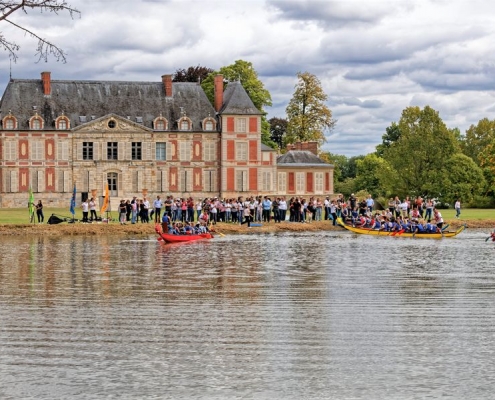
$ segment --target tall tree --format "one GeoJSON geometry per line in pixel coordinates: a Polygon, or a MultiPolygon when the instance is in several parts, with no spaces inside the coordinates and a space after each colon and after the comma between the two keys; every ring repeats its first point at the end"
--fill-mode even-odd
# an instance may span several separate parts
{"type": "Polygon", "coordinates": [[[320,80],[314,75],[307,72],[302,73],[297,73],[298,82],[295,86],[295,91],[286,109],[288,124],[286,138],[286,143],[294,143],[298,141],[317,141],[319,145],[323,144],[326,140],[325,135],[325,130],[330,130],[335,126],[335,121],[332,117],[332,112],[325,104],[327,97],[322,88],[320,80]]]}
{"type": "Polygon", "coordinates": [[[482,160],[481,160],[479,156],[483,151],[495,138],[495,120],[490,120],[486,118],[480,120],[477,125],[472,125],[466,130],[466,134],[461,138],[461,148],[464,154],[470,157],[480,166],[482,160]]]}
{"type": "MultiPolygon", "coordinates": [[[[21,11],[26,14],[33,10],[38,9],[41,13],[48,12],[58,14],[61,12],[67,12],[71,18],[76,14],[80,15],[79,11],[71,6],[64,0],[13,0],[9,1],[0,1],[0,22],[9,23],[22,31],[26,34],[38,40],[36,54],[40,60],[46,61],[51,54],[57,61],[66,62],[66,55],[64,51],[55,44],[39,35],[29,28],[15,22],[14,17],[17,11],[21,11]]],[[[8,52],[10,57],[16,62],[20,46],[14,42],[8,39],[0,32],[0,47],[2,47],[8,52]]]]}
{"type": "Polygon", "coordinates": [[[386,149],[387,149],[394,143],[398,141],[401,135],[399,127],[397,123],[393,122],[390,126],[386,128],[386,133],[382,137],[383,142],[376,147],[376,152],[378,156],[382,157],[386,149]]]}
{"type": "Polygon", "coordinates": [[[481,194],[486,187],[486,183],[481,169],[473,160],[473,159],[461,153],[456,153],[445,163],[445,170],[448,171],[448,179],[446,179],[442,187],[442,198],[449,202],[454,203],[458,197],[464,202],[469,202],[476,196],[481,194]]]}
{"type": "Polygon", "coordinates": [[[199,66],[193,67],[191,66],[186,69],[180,69],[176,70],[173,76],[173,82],[201,82],[209,76],[214,70],[210,68],[205,67],[199,66]]]}
{"type": "Polygon", "coordinates": [[[201,85],[207,96],[212,104],[214,103],[214,77],[218,74],[223,74],[225,85],[227,86],[229,81],[240,81],[254,105],[259,111],[263,114],[261,118],[261,139],[263,143],[275,149],[276,145],[270,138],[270,125],[266,118],[266,112],[263,107],[272,105],[271,95],[260,80],[256,71],[251,63],[243,60],[237,60],[234,64],[220,68],[219,71],[214,71],[203,81],[201,85]]]}
{"type": "Polygon", "coordinates": [[[386,197],[390,196],[395,189],[396,183],[398,179],[398,174],[390,165],[386,160],[374,154],[369,154],[360,159],[356,160],[356,175],[355,184],[358,191],[363,190],[375,197],[382,195],[386,197]]]}
{"type": "Polygon", "coordinates": [[[410,195],[423,195],[433,197],[439,196],[442,191],[442,186],[448,177],[448,172],[445,167],[445,162],[459,151],[458,143],[452,131],[448,129],[436,111],[427,105],[423,110],[418,107],[409,107],[404,110],[398,125],[400,132],[400,138],[384,151],[384,157],[398,173],[400,177],[396,193],[401,196],[410,195]]]}
{"type": "Polygon", "coordinates": [[[276,143],[279,149],[282,149],[284,137],[286,133],[287,127],[287,120],[282,118],[273,117],[268,121],[270,125],[270,137],[272,141],[276,143]]]}

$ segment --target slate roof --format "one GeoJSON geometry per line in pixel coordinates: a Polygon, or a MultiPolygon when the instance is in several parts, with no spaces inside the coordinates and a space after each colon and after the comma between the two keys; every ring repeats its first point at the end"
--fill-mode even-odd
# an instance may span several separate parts
{"type": "Polygon", "coordinates": [[[86,121],[90,122],[92,118],[96,119],[112,113],[127,118],[134,122],[138,122],[138,117],[142,117],[142,123],[145,127],[152,128],[152,121],[161,114],[167,119],[171,130],[177,130],[176,121],[184,114],[192,120],[194,131],[202,130],[201,123],[204,118],[215,117],[216,113],[199,83],[172,82],[172,97],[166,97],[163,82],[88,81],[66,80],[51,80],[51,94],[47,96],[43,95],[42,79],[11,79],[0,102],[1,117],[8,115],[10,109],[18,120],[20,129],[28,129],[28,119],[35,114],[34,105],[39,115],[43,117],[46,129],[53,129],[54,125],[53,121],[63,113],[70,119],[72,128],[85,123],[80,121],[80,116],[86,116],[86,121]]]}
{"type": "Polygon", "coordinates": [[[234,82],[229,82],[224,92],[224,103],[222,108],[220,111],[221,114],[246,115],[260,115],[262,114],[254,105],[252,101],[249,97],[247,93],[239,81],[234,82]]]}
{"type": "Polygon", "coordinates": [[[285,166],[289,167],[302,166],[317,166],[321,167],[326,166],[330,167],[331,165],[325,162],[317,156],[311,152],[307,150],[292,150],[277,158],[277,166],[285,166]]]}

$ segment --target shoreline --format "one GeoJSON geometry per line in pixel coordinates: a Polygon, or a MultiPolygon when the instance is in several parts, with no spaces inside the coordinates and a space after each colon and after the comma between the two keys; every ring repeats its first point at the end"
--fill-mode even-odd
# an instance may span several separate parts
{"type": "MultiPolygon", "coordinates": [[[[63,223],[53,225],[43,224],[0,224],[0,236],[10,236],[33,235],[54,236],[67,235],[71,236],[82,235],[154,235],[154,221],[147,224],[140,223],[121,225],[117,222],[105,223],[85,223],[77,222],[73,224],[63,223]]],[[[286,232],[325,231],[345,231],[341,226],[333,226],[331,221],[313,221],[309,223],[299,223],[286,221],[281,223],[263,223],[261,227],[255,227],[249,228],[245,225],[241,225],[232,223],[219,223],[213,227],[218,233],[227,234],[247,234],[286,232]]],[[[491,232],[495,227],[495,220],[468,220],[446,219],[444,224],[449,224],[448,230],[454,230],[465,223],[468,228],[477,229],[486,229],[491,232]]]]}

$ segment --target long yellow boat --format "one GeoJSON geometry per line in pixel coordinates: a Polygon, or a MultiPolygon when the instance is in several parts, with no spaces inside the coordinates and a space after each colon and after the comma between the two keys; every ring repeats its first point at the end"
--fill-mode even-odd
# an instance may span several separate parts
{"type": "Polygon", "coordinates": [[[373,235],[380,236],[401,237],[420,238],[437,239],[454,237],[461,233],[465,229],[465,225],[460,226],[456,231],[444,231],[440,233],[415,233],[415,234],[408,232],[390,232],[379,230],[375,230],[367,228],[354,227],[350,225],[344,223],[341,218],[337,218],[337,223],[341,226],[350,231],[359,234],[373,235]]]}

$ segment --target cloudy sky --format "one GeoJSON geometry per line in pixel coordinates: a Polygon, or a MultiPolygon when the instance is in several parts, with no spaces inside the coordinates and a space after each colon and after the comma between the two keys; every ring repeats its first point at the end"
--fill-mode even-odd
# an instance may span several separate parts
{"type": "MultiPolygon", "coordinates": [[[[336,1],[292,0],[66,0],[82,12],[72,20],[67,14],[53,15],[31,11],[28,15],[16,14],[11,19],[59,45],[68,53],[68,63],[58,63],[53,59],[38,63],[35,55],[36,41],[3,21],[0,26],[3,35],[21,45],[18,62],[12,65],[12,78],[40,78],[40,71],[51,70],[53,79],[160,81],[163,74],[172,73],[177,69],[200,65],[215,69],[231,64],[240,59],[251,62],[272,97],[274,106],[267,108],[268,117],[285,117],[285,109],[294,91],[297,73],[306,71],[318,76],[328,97],[328,105],[337,121],[335,129],[328,133],[324,150],[350,157],[373,152],[390,122],[399,121],[402,110],[409,106],[430,106],[437,110],[449,128],[458,127],[462,132],[483,118],[495,119],[495,3],[484,0],[424,0],[416,1],[342,0],[336,1]]],[[[0,61],[0,94],[9,80],[10,69],[8,53],[3,51],[0,61]]]]}

